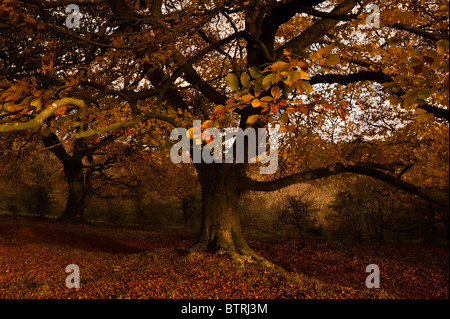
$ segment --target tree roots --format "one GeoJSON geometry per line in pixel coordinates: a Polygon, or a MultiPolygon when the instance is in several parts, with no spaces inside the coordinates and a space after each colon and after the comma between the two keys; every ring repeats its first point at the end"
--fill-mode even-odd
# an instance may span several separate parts
{"type": "Polygon", "coordinates": [[[281,267],[274,264],[263,257],[250,248],[245,241],[239,241],[240,245],[238,245],[233,241],[224,240],[208,241],[204,237],[200,239],[189,249],[188,256],[194,256],[201,252],[212,249],[216,255],[226,255],[235,263],[240,266],[244,266],[250,264],[252,264],[268,268],[281,272],[286,271],[281,267]]]}

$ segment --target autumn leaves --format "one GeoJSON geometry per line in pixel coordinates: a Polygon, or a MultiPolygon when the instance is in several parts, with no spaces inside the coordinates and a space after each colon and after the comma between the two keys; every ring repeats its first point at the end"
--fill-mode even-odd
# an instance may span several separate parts
{"type": "Polygon", "coordinates": [[[274,130],[270,130],[273,136],[266,139],[266,128],[255,129],[251,127],[244,130],[240,128],[236,129],[228,129],[222,132],[216,127],[211,127],[214,121],[207,121],[202,125],[200,120],[194,120],[194,125],[191,129],[177,128],[172,131],[170,137],[173,141],[181,137],[181,139],[171,148],[170,157],[173,163],[190,163],[191,157],[194,163],[203,163],[211,164],[212,162],[219,163],[246,163],[244,162],[254,163],[258,162],[269,165],[264,167],[260,167],[260,174],[272,174],[277,171],[278,163],[278,136],[274,130]],[[270,151],[270,155],[267,154],[266,145],[268,140],[270,151]]]}
{"type": "MultiPolygon", "coordinates": [[[[223,143],[233,137],[223,134],[218,129],[220,123],[228,113],[234,112],[239,114],[244,109],[253,111],[243,117],[246,129],[244,132],[240,127],[235,133],[239,142],[244,135],[249,137],[248,151],[259,149],[258,152],[248,158],[260,157],[265,151],[265,146],[260,149],[261,141],[266,139],[266,127],[276,127],[276,131],[283,133],[295,131],[295,126],[290,123],[289,113],[298,112],[307,113],[314,110],[316,104],[321,104],[325,110],[336,110],[333,105],[322,100],[320,95],[314,93],[312,103],[304,103],[303,98],[311,95],[312,87],[309,82],[310,78],[306,72],[309,67],[307,63],[299,58],[291,55],[291,51],[287,49],[283,52],[287,61],[277,61],[267,66],[262,70],[256,67],[252,67],[238,75],[230,72],[225,79],[227,86],[234,94],[227,102],[216,106],[209,120],[202,124],[198,121],[194,121],[194,127],[188,130],[178,128],[172,132],[171,139],[178,139],[181,135],[181,141],[175,144],[171,152],[171,158],[174,163],[189,162],[190,141],[186,137],[193,139],[193,156],[194,163],[199,163],[203,160],[208,163],[223,161],[222,154],[223,143]],[[203,157],[198,154],[203,143],[205,144],[203,157]],[[252,128],[258,128],[258,140],[252,128]],[[182,154],[178,154],[181,149],[182,154]]],[[[330,45],[312,53],[311,60],[315,61],[320,58],[322,64],[332,65],[339,62],[339,55],[329,54],[335,45],[330,45]]],[[[344,122],[345,114],[343,108],[350,103],[342,100],[337,109],[337,113],[344,122]]],[[[270,161],[276,161],[275,156],[279,147],[271,147],[270,161]]],[[[240,154],[226,156],[225,162],[232,163],[236,155],[242,158],[240,154]]],[[[267,162],[267,156],[263,156],[263,163],[267,162]]],[[[277,172],[272,169],[270,173],[277,172]]],[[[329,102],[333,102],[333,96],[329,102]]]]}
{"type": "MultiPolygon", "coordinates": [[[[238,112],[251,106],[254,112],[246,118],[246,125],[251,126],[264,126],[269,123],[278,125],[281,133],[294,131],[295,127],[290,125],[289,114],[295,112],[300,112],[305,114],[316,109],[316,105],[321,105],[324,110],[337,110],[337,115],[345,122],[345,108],[350,101],[342,101],[336,108],[333,104],[334,96],[325,100],[318,94],[312,94],[311,78],[307,73],[309,66],[307,62],[299,57],[292,55],[291,50],[285,48],[284,52],[285,58],[268,65],[262,70],[256,67],[251,67],[240,74],[230,73],[226,76],[226,84],[234,94],[225,105],[217,105],[211,118],[216,121],[224,117],[227,112],[238,112]],[[310,96],[310,102],[304,102],[310,96]]],[[[319,62],[320,66],[326,67],[334,66],[340,62],[339,54],[331,54],[335,44],[332,44],[312,52],[309,56],[311,63],[319,62]]]]}

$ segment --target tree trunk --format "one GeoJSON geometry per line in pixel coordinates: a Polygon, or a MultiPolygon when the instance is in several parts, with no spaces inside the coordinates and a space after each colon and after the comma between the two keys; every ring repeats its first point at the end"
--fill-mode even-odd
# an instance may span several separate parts
{"type": "Polygon", "coordinates": [[[184,225],[185,229],[188,229],[189,227],[189,222],[188,205],[188,201],[186,197],[182,197],[181,201],[182,207],[183,216],[184,220],[184,225]]]}
{"type": "Polygon", "coordinates": [[[245,165],[241,164],[196,164],[196,167],[201,185],[202,203],[202,218],[200,231],[196,242],[191,249],[191,252],[207,250],[212,250],[217,254],[226,254],[230,256],[232,260],[239,264],[248,262],[261,264],[267,266],[275,266],[260,256],[251,249],[244,238],[241,227],[239,215],[239,201],[240,197],[239,182],[240,178],[245,172],[245,165]]]}
{"type": "MultiPolygon", "coordinates": [[[[47,136],[42,137],[44,145],[47,148],[60,160],[64,168],[64,172],[68,186],[68,197],[65,209],[63,213],[59,218],[61,220],[76,220],[80,221],[85,220],[84,212],[94,193],[91,178],[92,172],[83,168],[83,157],[87,154],[84,140],[82,139],[75,140],[73,154],[69,155],[65,149],[61,141],[56,134],[52,133],[47,136]]],[[[102,145],[100,142],[98,145],[102,145]]]]}
{"type": "Polygon", "coordinates": [[[81,159],[79,163],[72,161],[69,163],[65,163],[64,168],[65,174],[68,184],[68,196],[65,209],[63,213],[59,218],[60,220],[81,221],[85,220],[84,212],[93,195],[93,190],[91,176],[90,172],[84,172],[81,159]]]}

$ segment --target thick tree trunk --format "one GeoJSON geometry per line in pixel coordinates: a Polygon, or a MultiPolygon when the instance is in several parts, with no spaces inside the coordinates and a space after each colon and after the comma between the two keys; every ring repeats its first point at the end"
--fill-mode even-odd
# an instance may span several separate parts
{"type": "Polygon", "coordinates": [[[201,185],[202,199],[202,219],[200,231],[196,242],[191,249],[191,252],[207,250],[212,250],[218,254],[228,254],[236,263],[241,264],[248,262],[262,264],[268,266],[275,266],[251,250],[244,238],[241,227],[239,215],[239,201],[240,197],[239,182],[240,178],[245,172],[245,165],[241,164],[196,164],[196,167],[201,185]]]}
{"type": "Polygon", "coordinates": [[[64,170],[68,184],[68,196],[65,209],[63,213],[59,218],[60,220],[81,221],[85,220],[84,212],[93,195],[93,188],[90,174],[83,171],[81,160],[80,163],[75,163],[65,164],[64,170]]]}
{"type": "Polygon", "coordinates": [[[61,141],[56,134],[52,133],[47,136],[43,136],[43,140],[44,146],[50,150],[61,162],[63,164],[65,177],[68,184],[68,197],[65,209],[63,213],[59,218],[61,220],[76,220],[80,221],[85,220],[84,212],[93,195],[93,189],[91,176],[91,172],[83,167],[83,157],[87,154],[84,140],[80,139],[75,141],[73,154],[69,155],[65,149],[61,141]]]}

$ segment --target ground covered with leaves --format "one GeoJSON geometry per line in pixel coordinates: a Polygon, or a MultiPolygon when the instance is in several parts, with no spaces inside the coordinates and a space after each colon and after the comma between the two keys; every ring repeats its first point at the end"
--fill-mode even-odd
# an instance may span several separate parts
{"type": "Polygon", "coordinates": [[[300,298],[449,298],[449,247],[405,244],[359,245],[345,245],[327,242],[313,242],[305,247],[296,241],[281,241],[249,239],[250,246],[270,261],[283,267],[287,272],[276,272],[254,265],[236,266],[225,256],[216,256],[208,252],[187,257],[185,249],[194,238],[179,231],[148,230],[135,228],[65,223],[26,217],[0,216],[0,298],[219,298],[300,298]],[[368,264],[377,264],[380,269],[380,289],[368,289],[365,285],[366,274],[365,269],[368,264]],[[65,284],[66,277],[65,266],[76,263],[80,269],[80,289],[68,289],[65,284]]]}

